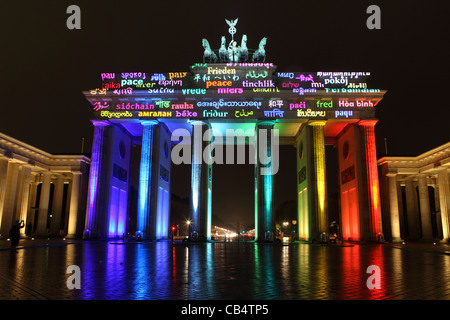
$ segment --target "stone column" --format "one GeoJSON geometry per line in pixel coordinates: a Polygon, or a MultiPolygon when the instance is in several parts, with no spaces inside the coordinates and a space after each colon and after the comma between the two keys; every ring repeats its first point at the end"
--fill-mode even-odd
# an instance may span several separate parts
{"type": "Polygon", "coordinates": [[[61,219],[63,214],[63,210],[62,206],[63,204],[64,182],[64,175],[58,175],[55,184],[53,199],[52,211],[51,214],[52,216],[50,220],[50,234],[54,236],[59,236],[61,228],[61,219]]]}
{"type": "Polygon", "coordinates": [[[255,146],[257,159],[255,165],[255,180],[257,189],[255,193],[256,199],[256,217],[255,236],[257,241],[261,242],[265,241],[270,242],[275,240],[275,227],[273,201],[273,187],[275,170],[278,170],[278,164],[275,162],[278,161],[278,150],[273,146],[278,143],[274,139],[274,135],[273,128],[276,121],[259,121],[256,126],[256,144],[255,146]]]}
{"type": "MultiPolygon", "coordinates": [[[[152,175],[153,154],[154,142],[154,134],[155,128],[158,124],[158,121],[154,120],[148,121],[141,121],[143,128],[141,155],[140,167],[139,184],[138,212],[137,219],[137,229],[136,236],[140,235],[142,237],[148,239],[152,234],[151,230],[155,212],[153,212],[152,207],[155,208],[155,204],[151,203],[152,189],[152,179],[156,179],[152,175]]],[[[157,197],[153,197],[154,200],[157,197]]]]}
{"type": "MultiPolygon", "coordinates": [[[[210,239],[211,217],[211,198],[209,190],[212,178],[212,165],[205,162],[203,158],[204,152],[203,152],[210,143],[210,141],[204,141],[203,137],[205,132],[211,128],[207,121],[192,121],[193,128],[192,151],[191,174],[191,202],[190,206],[191,234],[193,240],[197,239],[202,241],[210,239]]],[[[206,151],[206,157],[210,158],[211,154],[206,151]]]]}
{"type": "Polygon", "coordinates": [[[419,217],[417,205],[417,199],[413,181],[412,179],[406,179],[405,182],[406,207],[406,211],[408,226],[408,240],[417,240],[420,238],[419,217]]]}
{"type": "Polygon", "coordinates": [[[401,241],[400,222],[399,211],[398,194],[398,190],[396,178],[396,174],[391,174],[387,173],[388,185],[389,198],[390,218],[391,227],[392,241],[397,242],[401,241]]]}
{"type": "Polygon", "coordinates": [[[18,176],[20,165],[21,164],[10,162],[8,166],[6,181],[6,189],[4,202],[3,213],[1,223],[0,234],[8,236],[9,235],[9,231],[12,225],[15,215],[16,191],[17,193],[18,176]]]}
{"type": "Polygon", "coordinates": [[[433,240],[430,205],[429,192],[428,190],[427,177],[421,173],[418,177],[418,190],[419,196],[420,212],[422,232],[422,240],[429,241],[433,240]]]}
{"type": "Polygon", "coordinates": [[[68,221],[66,221],[68,227],[67,232],[67,238],[77,238],[77,228],[79,213],[79,204],[80,188],[80,184],[81,172],[72,172],[72,179],[70,188],[69,203],[69,208],[68,221]]]}
{"type": "Polygon", "coordinates": [[[366,169],[366,175],[368,195],[368,203],[370,226],[369,239],[376,240],[378,234],[382,232],[382,219],[378,175],[377,156],[374,127],[378,120],[363,120],[358,123],[363,129],[365,151],[366,169]]]}
{"type": "Polygon", "coordinates": [[[326,121],[310,121],[308,125],[312,127],[313,175],[312,182],[314,187],[313,194],[313,217],[315,217],[316,225],[313,237],[317,240],[325,240],[321,238],[323,234],[328,234],[329,229],[328,228],[329,223],[328,218],[327,188],[326,179],[326,166],[325,151],[324,128],[326,121]]]}
{"type": "Polygon", "coordinates": [[[49,202],[51,182],[51,177],[52,173],[49,171],[43,172],[43,175],[41,188],[40,195],[39,205],[38,218],[36,232],[36,236],[48,236],[47,229],[47,222],[48,218],[49,202]]]}
{"type": "Polygon", "coordinates": [[[105,131],[109,123],[106,121],[93,121],[94,127],[95,125],[91,159],[88,190],[88,194],[86,214],[85,229],[83,236],[86,239],[97,236],[97,231],[98,223],[97,223],[99,212],[99,197],[102,186],[100,181],[101,177],[102,167],[101,169],[103,151],[104,149],[104,139],[105,131]]]}
{"type": "MultiPolygon", "coordinates": [[[[9,159],[1,157],[0,158],[0,229],[1,230],[2,221],[5,201],[6,195],[6,185],[7,181],[8,165],[9,159]]],[[[0,235],[1,236],[6,235],[8,234],[5,234],[0,231],[0,235]]]]}
{"type": "MultiPolygon", "coordinates": [[[[19,221],[24,220],[25,227],[28,222],[27,218],[29,199],[30,189],[31,167],[25,165],[21,167],[19,174],[18,186],[17,191],[17,199],[15,219],[18,219],[19,221]]],[[[20,229],[21,234],[25,234],[26,227],[20,229]]]]}
{"type": "Polygon", "coordinates": [[[443,168],[438,171],[437,181],[439,189],[439,202],[441,219],[442,223],[443,241],[448,243],[450,240],[450,227],[449,223],[450,203],[450,190],[449,179],[448,175],[447,168],[443,168]]]}
{"type": "Polygon", "coordinates": [[[33,176],[31,180],[30,187],[29,202],[28,206],[27,225],[30,221],[32,225],[31,234],[34,234],[36,228],[35,223],[35,217],[37,213],[36,207],[37,193],[37,188],[38,182],[35,181],[35,176],[33,176]]]}

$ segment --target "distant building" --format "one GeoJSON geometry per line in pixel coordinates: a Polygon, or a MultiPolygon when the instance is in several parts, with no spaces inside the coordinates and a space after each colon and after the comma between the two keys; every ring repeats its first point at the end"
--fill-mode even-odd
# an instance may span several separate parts
{"type": "MultiPolygon", "coordinates": [[[[7,237],[10,229],[15,220],[24,220],[25,225],[31,224],[31,235],[42,236],[57,236],[80,237],[83,231],[86,208],[87,185],[90,159],[83,155],[53,155],[4,134],[0,133],[0,237],[7,237]]],[[[26,228],[22,228],[20,233],[25,234],[26,228]]]]}
{"type": "Polygon", "coordinates": [[[379,172],[381,176],[380,181],[383,221],[383,228],[386,238],[390,241],[415,240],[448,242],[450,238],[450,225],[449,221],[450,205],[450,184],[449,180],[450,164],[450,142],[415,157],[386,156],[378,160],[379,172]]]}

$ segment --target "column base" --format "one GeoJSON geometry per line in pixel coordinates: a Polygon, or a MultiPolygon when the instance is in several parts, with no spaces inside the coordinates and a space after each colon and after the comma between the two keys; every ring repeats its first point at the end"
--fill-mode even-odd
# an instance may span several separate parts
{"type": "Polygon", "coordinates": [[[91,231],[88,229],[87,229],[83,232],[83,236],[82,239],[85,240],[90,240],[92,238],[91,231]]]}

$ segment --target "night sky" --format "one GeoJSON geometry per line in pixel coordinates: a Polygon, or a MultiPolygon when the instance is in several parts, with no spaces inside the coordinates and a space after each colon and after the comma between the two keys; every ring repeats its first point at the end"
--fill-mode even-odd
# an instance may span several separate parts
{"type": "MultiPolygon", "coordinates": [[[[226,20],[239,18],[236,37],[240,40],[242,34],[247,34],[249,48],[256,48],[261,38],[267,37],[266,62],[272,62],[283,72],[348,71],[368,71],[372,74],[368,81],[369,88],[389,90],[377,108],[378,123],[376,127],[378,155],[385,154],[384,138],[388,138],[388,155],[417,155],[449,141],[450,102],[442,93],[448,90],[449,52],[448,54],[450,2],[438,0],[414,1],[300,1],[136,1],[132,0],[88,1],[17,1],[1,0],[0,5],[0,87],[2,91],[0,125],[1,132],[51,153],[80,153],[81,141],[85,137],[85,149],[91,149],[93,128],[90,122],[92,108],[81,92],[101,85],[100,72],[165,72],[188,71],[189,66],[202,60],[202,38],[207,38],[213,48],[220,47],[220,36],[229,36],[226,20]],[[75,4],[81,8],[81,30],[68,30],[66,26],[67,6],[75,4]],[[367,6],[377,4],[381,10],[381,30],[369,30],[366,26],[367,6]]],[[[214,212],[223,218],[239,216],[244,225],[252,219],[253,193],[253,166],[222,166],[214,165],[214,212]]],[[[282,147],[281,157],[292,155],[285,163],[276,180],[276,204],[295,199],[295,174],[291,168],[295,166],[293,147],[282,147]]],[[[173,192],[184,198],[189,192],[189,167],[174,168],[173,181],[173,192]]]]}

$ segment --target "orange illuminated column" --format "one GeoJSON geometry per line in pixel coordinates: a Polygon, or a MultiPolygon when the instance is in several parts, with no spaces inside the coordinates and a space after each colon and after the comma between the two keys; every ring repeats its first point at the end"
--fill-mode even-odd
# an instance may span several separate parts
{"type": "Polygon", "coordinates": [[[378,233],[382,232],[381,212],[379,186],[378,175],[377,160],[374,127],[378,120],[364,120],[359,122],[359,125],[363,127],[364,135],[365,154],[368,194],[368,202],[370,225],[370,238],[376,239],[378,233]]]}

